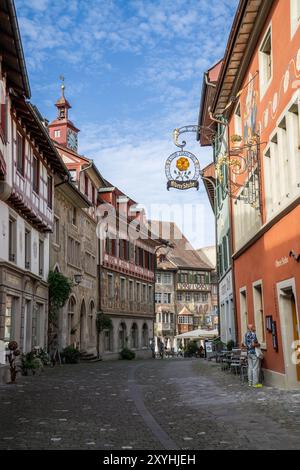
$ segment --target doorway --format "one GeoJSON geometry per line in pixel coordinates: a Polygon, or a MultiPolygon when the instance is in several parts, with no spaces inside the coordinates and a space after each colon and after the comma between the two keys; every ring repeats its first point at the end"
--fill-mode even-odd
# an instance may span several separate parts
{"type": "Polygon", "coordinates": [[[295,284],[294,280],[290,280],[278,284],[278,290],[279,308],[281,329],[284,357],[286,381],[287,388],[300,388],[300,365],[298,349],[299,347],[299,319],[297,307],[295,284]]]}
{"type": "Polygon", "coordinates": [[[86,346],[86,310],[85,301],[83,300],[81,305],[80,318],[80,339],[79,337],[80,343],[79,348],[82,352],[86,346]]]}

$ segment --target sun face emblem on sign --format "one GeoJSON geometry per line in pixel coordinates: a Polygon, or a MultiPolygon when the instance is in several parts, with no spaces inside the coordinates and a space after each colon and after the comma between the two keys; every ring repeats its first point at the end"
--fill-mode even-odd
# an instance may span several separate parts
{"type": "Polygon", "coordinates": [[[166,176],[168,180],[167,189],[173,188],[183,190],[194,188],[199,189],[200,165],[198,160],[195,155],[187,151],[181,150],[170,155],[166,162],[165,169],[166,176]]]}

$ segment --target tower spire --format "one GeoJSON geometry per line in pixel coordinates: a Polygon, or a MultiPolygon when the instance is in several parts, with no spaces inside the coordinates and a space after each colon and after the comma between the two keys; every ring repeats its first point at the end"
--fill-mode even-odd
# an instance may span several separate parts
{"type": "Polygon", "coordinates": [[[58,119],[61,120],[68,119],[68,111],[71,107],[71,106],[65,97],[65,78],[62,74],[59,78],[61,82],[61,96],[57,102],[56,101],[56,106],[58,110],[58,119]]]}
{"type": "Polygon", "coordinates": [[[66,97],[65,96],[65,77],[62,75],[59,77],[62,83],[61,82],[62,98],[66,97]]]}

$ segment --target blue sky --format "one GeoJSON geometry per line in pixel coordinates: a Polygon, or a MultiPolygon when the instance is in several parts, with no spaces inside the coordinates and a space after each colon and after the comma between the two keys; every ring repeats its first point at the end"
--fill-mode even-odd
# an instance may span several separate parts
{"type": "MultiPolygon", "coordinates": [[[[198,247],[214,244],[214,219],[202,184],[198,193],[194,189],[186,191],[166,190],[164,167],[166,158],[177,149],[172,142],[172,129],[197,122],[203,73],[223,56],[238,0],[15,0],[32,92],[32,101],[37,105],[44,116],[51,120],[55,117],[54,103],[59,96],[59,76],[64,74],[66,81],[66,95],[72,106],[70,118],[81,130],[79,137],[79,151],[95,161],[103,176],[145,207],[151,217],[169,219],[172,213],[194,245],[198,247]],[[152,204],[162,209],[151,210],[152,204]],[[170,204],[174,208],[168,213],[170,204]],[[183,215],[183,226],[179,221],[183,215]]],[[[212,157],[210,149],[201,149],[195,141],[195,135],[189,134],[187,148],[197,155],[203,168],[212,157]]]]}

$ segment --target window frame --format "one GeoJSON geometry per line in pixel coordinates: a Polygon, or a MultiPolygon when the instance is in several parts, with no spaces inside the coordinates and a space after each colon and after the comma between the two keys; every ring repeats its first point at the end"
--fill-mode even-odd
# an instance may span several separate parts
{"type": "Polygon", "coordinates": [[[290,0],[290,25],[291,39],[293,39],[300,25],[300,0],[290,0]]]}
{"type": "Polygon", "coordinates": [[[23,134],[17,128],[16,148],[16,165],[17,171],[23,178],[25,175],[25,138],[23,134]],[[19,166],[20,162],[19,160],[20,154],[19,155],[20,139],[21,141],[21,147],[22,145],[21,152],[21,167],[19,166]]]}
{"type": "Polygon", "coordinates": [[[262,101],[273,79],[274,64],[273,55],[273,40],[272,27],[272,23],[270,23],[266,30],[262,40],[261,41],[258,50],[259,71],[260,95],[260,101],[262,101]],[[271,74],[268,80],[266,77],[266,57],[267,55],[265,51],[263,50],[266,45],[269,36],[270,36],[271,48],[270,56],[271,60],[271,74]]]}

